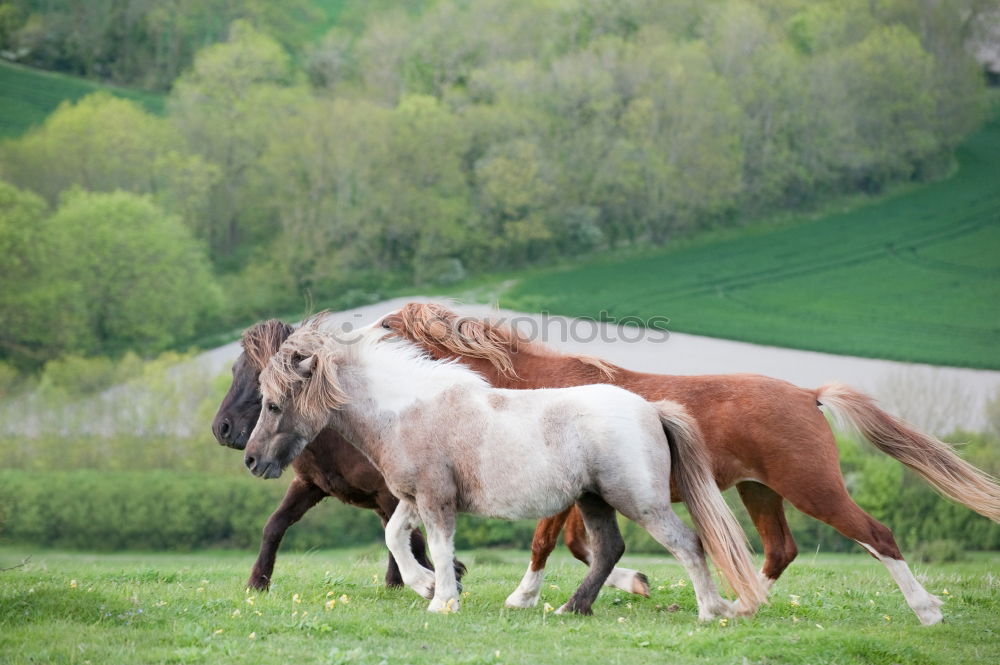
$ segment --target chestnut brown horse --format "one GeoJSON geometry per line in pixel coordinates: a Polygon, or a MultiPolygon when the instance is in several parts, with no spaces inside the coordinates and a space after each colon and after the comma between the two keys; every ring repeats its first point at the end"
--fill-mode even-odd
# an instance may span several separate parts
{"type": "MultiPolygon", "coordinates": [[[[384,527],[399,502],[387,488],[384,478],[360,452],[335,431],[324,428],[293,463],[295,475],[281,503],[264,526],[259,554],[247,583],[250,588],[265,590],[270,584],[278,548],[287,529],[324,498],[332,496],[347,504],[376,511],[384,527]]],[[[245,331],[241,340],[243,351],[232,366],[233,381],[213,421],[212,430],[219,443],[237,450],[243,450],[260,413],[259,375],[264,366],[293,330],[292,326],[277,320],[270,320],[255,325],[245,331]]],[[[422,566],[430,567],[423,534],[416,528],[411,535],[411,551],[422,566]]],[[[404,584],[396,561],[390,552],[385,582],[388,587],[400,587],[404,584]]],[[[456,560],[455,569],[459,579],[465,572],[465,566],[456,560]]]]}
{"type": "MultiPolygon", "coordinates": [[[[784,499],[805,513],[828,524],[855,541],[885,565],[922,623],[929,625],[941,621],[940,600],[926,591],[911,574],[889,529],[864,512],[848,495],[841,473],[834,436],[819,406],[823,405],[862,434],[879,449],[917,472],[942,494],[1000,523],[1000,489],[994,479],[959,458],[947,444],[921,433],[877,407],[870,397],[843,385],[831,384],[815,389],[802,389],[787,382],[757,375],[675,376],[634,372],[588,357],[563,354],[525,339],[506,326],[458,315],[442,305],[411,303],[382,319],[381,326],[423,346],[436,358],[458,358],[500,388],[535,389],[611,382],[651,400],[672,400],[684,406],[699,424],[720,489],[735,485],[761,537],[766,555],[762,575],[772,584],[797,554],[797,549],[784,515],[784,499]]],[[[514,606],[537,603],[545,563],[564,524],[574,554],[586,549],[586,533],[574,508],[539,523],[532,546],[532,561],[521,587],[508,600],[514,606]]],[[[682,499],[672,481],[673,500],[682,499]]]]}

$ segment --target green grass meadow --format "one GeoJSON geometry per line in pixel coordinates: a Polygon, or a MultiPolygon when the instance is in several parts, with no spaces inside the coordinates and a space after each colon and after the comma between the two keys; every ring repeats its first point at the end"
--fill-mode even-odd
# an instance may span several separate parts
{"type": "Polygon", "coordinates": [[[63,101],[75,100],[95,92],[102,91],[137,102],[150,111],[158,114],[164,111],[165,98],[163,94],[96,83],[82,78],[29,68],[0,61],[0,138],[19,136],[33,127],[41,124],[63,101]]]}
{"type": "MultiPolygon", "coordinates": [[[[774,587],[771,602],[751,619],[698,623],[691,585],[677,563],[665,557],[627,556],[623,563],[649,573],[653,595],[647,600],[610,589],[602,592],[592,617],[558,616],[545,608],[509,611],[501,605],[524,571],[528,553],[505,551],[461,552],[469,568],[461,612],[449,616],[426,613],[426,601],[409,591],[383,588],[384,556],[382,549],[318,551],[280,556],[271,593],[247,593],[243,585],[254,555],[249,552],[207,552],[188,554],[86,554],[4,548],[0,550],[0,567],[13,566],[30,554],[27,565],[0,572],[0,663],[350,663],[359,665],[385,663],[679,663],[849,663],[986,664],[1000,660],[1000,554],[974,554],[967,561],[914,566],[929,590],[946,598],[944,624],[922,628],[882,566],[865,555],[802,555],[774,587]]],[[[585,568],[560,551],[551,560],[541,603],[556,606],[565,601],[584,573],[585,568]]]]}
{"type": "Polygon", "coordinates": [[[670,317],[670,330],[781,346],[926,363],[1000,369],[1000,171],[1000,117],[996,117],[958,151],[959,170],[953,177],[868,206],[780,228],[749,229],[727,240],[707,240],[676,249],[529,274],[501,297],[501,305],[515,309],[597,318],[603,310],[612,316],[670,317]]]}

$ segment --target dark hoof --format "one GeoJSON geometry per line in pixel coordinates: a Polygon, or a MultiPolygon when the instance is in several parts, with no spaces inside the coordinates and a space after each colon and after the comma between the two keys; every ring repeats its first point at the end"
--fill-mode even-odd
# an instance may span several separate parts
{"type": "Polygon", "coordinates": [[[454,561],[454,567],[456,578],[459,580],[461,580],[467,572],[467,568],[464,563],[456,559],[454,561]]]}
{"type": "Polygon", "coordinates": [[[637,572],[634,577],[633,582],[633,588],[632,590],[634,594],[640,595],[648,598],[650,595],[650,588],[648,578],[643,572],[637,572]]]}
{"type": "Polygon", "coordinates": [[[405,585],[400,578],[399,580],[393,579],[385,579],[385,586],[392,589],[401,588],[405,585]]]}
{"type": "Polygon", "coordinates": [[[247,583],[247,587],[254,590],[259,591],[265,592],[269,590],[269,579],[261,577],[262,578],[251,578],[247,583]]]}
{"type": "Polygon", "coordinates": [[[593,615],[593,611],[590,605],[585,606],[574,603],[571,598],[571,600],[561,607],[559,609],[557,613],[560,614],[575,614],[587,616],[593,615]]]}

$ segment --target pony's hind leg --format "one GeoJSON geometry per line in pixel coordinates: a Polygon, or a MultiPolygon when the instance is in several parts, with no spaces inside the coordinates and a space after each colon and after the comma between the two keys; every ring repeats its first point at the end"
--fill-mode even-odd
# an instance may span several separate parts
{"type": "Polygon", "coordinates": [[[434,573],[420,564],[415,557],[411,549],[411,532],[418,524],[418,513],[415,506],[411,502],[403,500],[397,506],[387,524],[385,530],[386,544],[395,560],[404,583],[425,598],[432,598],[434,588],[434,573]]]}
{"type": "Polygon", "coordinates": [[[717,616],[732,617],[738,613],[737,606],[722,597],[707,565],[704,550],[700,540],[695,532],[682,522],[668,505],[648,511],[636,520],[650,535],[674,555],[683,565],[692,581],[697,601],[700,620],[707,621],[717,616]]]}
{"type": "Polygon", "coordinates": [[[611,571],[624,552],[625,546],[618,527],[614,509],[597,495],[588,493],[582,496],[577,503],[584,523],[591,537],[592,545],[590,569],[580,586],[565,605],[559,608],[558,613],[573,612],[583,614],[592,614],[592,605],[611,571]]]}
{"type": "Polygon", "coordinates": [[[436,499],[428,500],[418,497],[418,507],[421,518],[427,531],[427,539],[431,555],[435,565],[435,580],[433,597],[427,609],[432,612],[450,613],[460,610],[459,591],[455,568],[452,564],[454,560],[455,512],[454,503],[436,499]]]}
{"type": "MultiPolygon", "coordinates": [[[[590,566],[590,545],[587,531],[579,511],[571,510],[564,529],[564,539],[567,547],[575,558],[590,566]]],[[[604,585],[631,593],[648,597],[650,592],[647,576],[640,571],[616,566],[611,572],[604,585]]]]}
{"type": "Polygon", "coordinates": [[[797,547],[786,520],[784,511],[783,498],[767,486],[754,481],[745,481],[737,484],[737,490],[762,540],[765,558],[761,573],[766,587],[770,588],[786,568],[796,557],[798,552],[797,547]]]}
{"type": "Polygon", "coordinates": [[[559,534],[572,510],[572,506],[561,513],[539,521],[536,527],[531,544],[531,558],[529,566],[517,588],[505,599],[505,606],[512,608],[525,608],[534,607],[538,602],[544,577],[544,571],[547,560],[556,545],[559,534]]]}

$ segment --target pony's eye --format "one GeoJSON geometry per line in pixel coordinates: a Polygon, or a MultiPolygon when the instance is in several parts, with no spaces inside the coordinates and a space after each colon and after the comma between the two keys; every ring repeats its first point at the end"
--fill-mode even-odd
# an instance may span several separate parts
{"type": "Polygon", "coordinates": [[[381,327],[384,329],[391,330],[391,327],[389,323],[388,319],[383,319],[381,323],[381,327]]]}
{"type": "Polygon", "coordinates": [[[277,414],[281,412],[281,408],[278,405],[274,403],[269,403],[268,406],[268,410],[272,413],[273,413],[277,414]]]}

